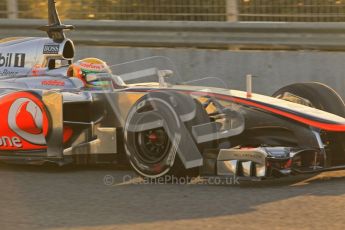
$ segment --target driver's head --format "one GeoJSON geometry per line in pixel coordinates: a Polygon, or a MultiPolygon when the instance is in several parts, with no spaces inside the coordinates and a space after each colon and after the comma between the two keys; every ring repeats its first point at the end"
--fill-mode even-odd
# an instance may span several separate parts
{"type": "Polygon", "coordinates": [[[91,76],[95,76],[97,74],[106,73],[111,74],[111,70],[110,69],[105,62],[99,59],[95,58],[86,58],[81,60],[80,60],[75,63],[71,64],[67,71],[67,76],[72,77],[76,77],[83,81],[86,87],[101,87],[102,82],[95,79],[91,76]]]}

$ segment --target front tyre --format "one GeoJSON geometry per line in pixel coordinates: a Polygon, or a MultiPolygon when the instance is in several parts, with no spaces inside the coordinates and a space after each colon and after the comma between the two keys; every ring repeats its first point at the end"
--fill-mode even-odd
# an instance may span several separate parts
{"type": "Polygon", "coordinates": [[[337,94],[335,90],[324,84],[316,82],[311,82],[309,83],[297,83],[286,86],[282,88],[275,92],[272,96],[281,99],[304,105],[325,111],[345,118],[345,106],[343,101],[341,97],[337,94]]]}
{"type": "Polygon", "coordinates": [[[193,125],[202,123],[209,122],[207,114],[198,103],[189,96],[175,93],[148,93],[137,101],[128,114],[124,128],[124,137],[126,154],[133,169],[139,174],[144,177],[153,179],[167,175],[173,175],[179,177],[189,175],[194,175],[198,168],[185,169],[177,153],[178,149],[178,144],[182,136],[180,132],[184,124],[189,132],[190,130],[189,124],[193,123],[193,125]],[[186,111],[191,109],[191,107],[195,107],[193,117],[187,121],[182,121],[181,114],[188,114],[186,111]]]}
{"type": "MultiPolygon", "coordinates": [[[[309,83],[298,83],[286,86],[280,89],[272,95],[274,97],[304,105],[325,111],[345,118],[345,106],[343,101],[341,97],[331,88],[324,84],[315,82],[309,83]]],[[[320,132],[321,136],[325,143],[327,143],[326,147],[328,153],[327,158],[327,165],[345,165],[345,159],[344,150],[345,148],[343,135],[340,133],[320,132]]]]}

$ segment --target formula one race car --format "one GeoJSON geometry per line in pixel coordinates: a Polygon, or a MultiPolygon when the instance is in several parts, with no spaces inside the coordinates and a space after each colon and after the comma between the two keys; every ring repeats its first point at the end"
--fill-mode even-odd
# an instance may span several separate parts
{"type": "Polygon", "coordinates": [[[73,28],[61,24],[53,0],[49,0],[49,25],[44,28],[50,38],[25,38],[0,40],[0,160],[9,163],[42,164],[49,162],[63,165],[71,163],[80,164],[129,163],[136,172],[144,177],[155,178],[170,174],[180,176],[199,174],[203,176],[234,176],[250,179],[260,179],[331,170],[345,169],[345,106],[340,96],[330,88],[320,83],[298,83],[281,88],[272,97],[251,93],[251,76],[247,75],[247,91],[237,91],[215,86],[216,79],[202,79],[188,83],[181,81],[172,64],[162,65],[163,62],[169,63],[168,58],[149,58],[113,66],[117,75],[107,74],[95,74],[95,78],[110,83],[101,89],[86,88],[82,80],[65,76],[66,71],[74,56],[74,43],[65,37],[64,30],[73,28]]]}

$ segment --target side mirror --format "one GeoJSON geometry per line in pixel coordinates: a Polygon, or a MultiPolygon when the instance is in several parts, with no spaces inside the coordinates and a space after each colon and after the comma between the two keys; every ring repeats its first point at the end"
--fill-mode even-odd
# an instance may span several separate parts
{"type": "Polygon", "coordinates": [[[56,64],[55,61],[57,60],[53,59],[49,59],[48,64],[48,69],[51,70],[56,68],[56,64]]]}
{"type": "Polygon", "coordinates": [[[165,80],[165,78],[170,77],[175,73],[171,70],[158,70],[157,73],[159,82],[159,86],[163,88],[169,87],[168,86],[168,85],[165,80]]]}

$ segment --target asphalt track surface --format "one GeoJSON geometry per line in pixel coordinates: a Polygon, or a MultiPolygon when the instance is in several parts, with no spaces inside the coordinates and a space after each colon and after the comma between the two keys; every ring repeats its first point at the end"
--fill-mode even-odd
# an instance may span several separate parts
{"type": "Polygon", "coordinates": [[[323,173],[319,175],[299,177],[267,182],[243,182],[239,185],[231,185],[229,180],[227,185],[213,184],[217,181],[202,180],[198,177],[187,184],[161,184],[157,180],[155,185],[136,177],[131,171],[110,167],[73,167],[59,168],[55,167],[17,166],[0,165],[0,230],[15,229],[100,229],[104,230],[113,229],[263,229],[343,229],[345,225],[345,171],[323,173]]]}

